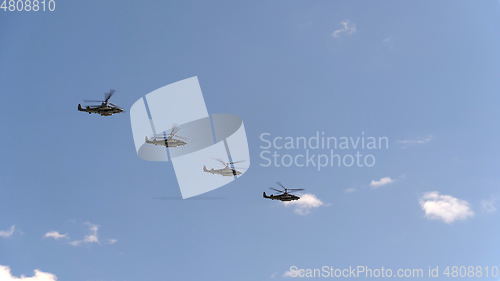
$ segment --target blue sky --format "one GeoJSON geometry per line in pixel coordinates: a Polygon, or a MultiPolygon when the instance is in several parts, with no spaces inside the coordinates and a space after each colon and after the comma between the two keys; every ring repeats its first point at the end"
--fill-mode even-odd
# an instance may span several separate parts
{"type": "Polygon", "coordinates": [[[492,1],[276,1],[63,1],[57,1],[56,13],[0,13],[0,76],[3,130],[0,190],[0,265],[10,267],[13,276],[32,275],[35,268],[52,274],[60,280],[83,281],[186,280],[282,280],[292,264],[304,268],[358,265],[396,267],[421,267],[455,265],[500,265],[496,200],[500,200],[498,168],[500,67],[500,2],[492,1]],[[118,89],[113,102],[128,108],[136,100],[156,88],[197,74],[210,113],[235,113],[245,121],[253,165],[241,179],[206,195],[208,200],[159,200],[153,198],[181,196],[171,164],[141,161],[135,154],[128,113],[105,118],[78,112],[75,107],[83,99],[97,99],[110,88],[118,89]],[[260,136],[264,131],[276,136],[311,136],[318,130],[332,136],[356,136],[361,134],[390,137],[390,149],[377,152],[377,165],[371,168],[291,168],[260,167],[260,136]],[[302,187],[324,204],[303,215],[296,213],[297,208],[261,198],[261,194],[278,180],[293,187],[302,187]],[[53,238],[43,236],[52,230],[68,237],[53,238]]]}

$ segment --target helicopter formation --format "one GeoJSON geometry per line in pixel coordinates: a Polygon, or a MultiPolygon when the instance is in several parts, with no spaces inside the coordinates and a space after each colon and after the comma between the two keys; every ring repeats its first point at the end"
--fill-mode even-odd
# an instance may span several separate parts
{"type": "MultiPolygon", "coordinates": [[[[78,111],[97,114],[104,116],[109,116],[124,112],[125,110],[109,101],[116,91],[112,89],[110,91],[104,94],[104,100],[83,100],[87,103],[91,102],[100,104],[89,105],[83,106],[78,103],[78,111]]],[[[145,142],[148,144],[169,147],[180,147],[188,145],[188,140],[184,137],[177,135],[180,129],[174,125],[171,130],[158,134],[153,135],[149,138],[145,135],[145,142]]],[[[237,176],[242,174],[242,168],[234,166],[234,164],[243,163],[244,161],[234,161],[226,162],[219,159],[215,159],[225,167],[218,169],[211,168],[209,170],[204,164],[203,168],[203,172],[216,175],[225,176],[237,176]]],[[[263,198],[282,201],[290,201],[299,200],[300,197],[292,193],[303,190],[305,189],[292,188],[288,188],[279,182],[276,183],[281,187],[281,189],[269,188],[280,193],[275,195],[273,194],[268,195],[263,191],[263,198]]]]}

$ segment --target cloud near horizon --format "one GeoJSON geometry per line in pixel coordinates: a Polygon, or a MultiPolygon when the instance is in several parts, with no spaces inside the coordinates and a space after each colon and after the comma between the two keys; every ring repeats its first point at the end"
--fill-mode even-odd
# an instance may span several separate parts
{"type": "Polygon", "coordinates": [[[470,208],[470,204],[466,201],[449,195],[440,194],[440,193],[436,191],[424,193],[419,202],[421,207],[424,212],[426,217],[430,219],[436,220],[440,220],[448,224],[452,223],[459,220],[464,220],[470,218],[474,216],[474,211],[470,208]]]}
{"type": "Polygon", "coordinates": [[[34,275],[31,277],[27,277],[22,275],[18,277],[12,275],[10,267],[2,265],[0,265],[0,280],[3,281],[56,281],[58,280],[56,276],[55,275],[51,273],[43,272],[37,269],[34,270],[34,275]]]}

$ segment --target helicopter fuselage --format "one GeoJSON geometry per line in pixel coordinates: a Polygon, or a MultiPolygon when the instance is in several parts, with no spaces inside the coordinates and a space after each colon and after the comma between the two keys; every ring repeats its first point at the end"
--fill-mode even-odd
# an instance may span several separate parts
{"type": "Polygon", "coordinates": [[[286,193],[276,195],[270,194],[272,195],[267,195],[264,191],[263,193],[263,197],[269,199],[273,200],[288,201],[292,201],[300,199],[300,197],[292,194],[286,193]]]}
{"type": "Polygon", "coordinates": [[[207,169],[204,165],[203,170],[203,171],[208,173],[221,175],[224,176],[236,176],[241,174],[241,172],[231,168],[227,167],[226,167],[222,169],[207,169]]]}
{"type": "Polygon", "coordinates": [[[110,116],[114,114],[123,112],[124,111],[122,108],[114,106],[106,105],[90,106],[82,107],[79,103],[78,108],[78,110],[84,112],[88,112],[89,114],[93,113],[95,114],[99,114],[102,116],[110,116]]]}
{"type": "Polygon", "coordinates": [[[168,147],[177,147],[182,146],[187,144],[186,142],[172,137],[165,138],[159,137],[161,138],[156,137],[149,139],[146,136],[145,142],[150,144],[163,146],[168,147]]]}

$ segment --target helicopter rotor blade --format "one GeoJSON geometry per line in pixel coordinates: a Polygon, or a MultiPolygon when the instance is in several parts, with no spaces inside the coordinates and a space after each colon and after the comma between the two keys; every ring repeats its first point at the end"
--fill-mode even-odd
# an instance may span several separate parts
{"type": "Polygon", "coordinates": [[[186,137],[176,135],[175,138],[185,141],[190,141],[190,139],[186,137]]]}
{"type": "Polygon", "coordinates": [[[220,159],[216,158],[214,159],[219,162],[225,166],[228,166],[226,165],[229,164],[224,161],[220,159]]]}
{"type": "Polygon", "coordinates": [[[281,193],[285,192],[283,190],[279,190],[275,188],[270,188],[270,189],[281,193]]]}
{"type": "Polygon", "coordinates": [[[246,170],[249,168],[244,167],[234,166],[234,169],[239,170],[246,170]]]}
{"type": "Polygon", "coordinates": [[[179,130],[179,128],[175,125],[174,124],[170,130],[170,136],[175,136],[175,134],[177,134],[179,130]]]}
{"type": "Polygon", "coordinates": [[[301,188],[296,188],[294,189],[288,189],[288,193],[293,193],[298,191],[305,190],[301,188]]]}
{"type": "Polygon", "coordinates": [[[242,161],[230,162],[228,163],[230,164],[235,164],[245,162],[245,160],[240,160],[242,161]]]}
{"type": "Polygon", "coordinates": [[[105,94],[105,98],[104,102],[106,102],[107,104],[108,101],[113,95],[115,91],[114,89],[110,89],[110,91],[109,92],[105,94]]]}
{"type": "Polygon", "coordinates": [[[82,100],[85,102],[97,102],[101,103],[105,101],[97,100],[82,100]]]}

